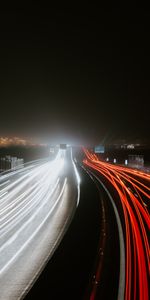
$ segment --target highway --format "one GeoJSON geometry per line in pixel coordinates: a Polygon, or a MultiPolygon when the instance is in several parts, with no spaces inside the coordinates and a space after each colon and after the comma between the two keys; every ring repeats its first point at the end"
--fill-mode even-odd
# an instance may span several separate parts
{"type": "MultiPolygon", "coordinates": [[[[150,226],[149,206],[150,198],[150,175],[139,171],[101,161],[95,154],[84,148],[85,158],[83,162],[86,169],[93,178],[105,189],[115,213],[116,220],[118,228],[120,245],[119,268],[118,293],[117,300],[147,300],[150,298],[149,287],[150,258],[149,251],[149,241],[148,237],[150,226]]],[[[92,288],[88,299],[93,300],[98,298],[101,279],[98,265],[95,273],[96,281],[95,279],[96,284],[92,288]]]]}
{"type": "Polygon", "coordinates": [[[27,164],[21,169],[1,174],[0,179],[0,299],[4,300],[11,299],[37,299],[38,295],[44,295],[45,299],[58,299],[62,297],[66,299],[79,299],[90,300],[105,299],[128,300],[149,300],[149,294],[148,278],[150,268],[149,245],[148,235],[150,226],[149,210],[150,190],[150,175],[142,172],[102,161],[94,154],[84,149],[85,157],[82,168],[80,164],[75,164],[72,157],[72,149],[60,150],[54,160],[38,160],[27,164]],[[79,167],[77,172],[76,165],[79,167]]]}
{"type": "Polygon", "coordinates": [[[86,293],[89,281],[95,260],[101,229],[101,204],[99,200],[99,194],[95,185],[86,172],[77,164],[78,171],[80,176],[80,199],[79,203],[69,227],[61,242],[54,253],[32,288],[26,296],[25,300],[42,299],[44,294],[44,300],[54,299],[55,300],[61,299],[72,300],[83,300],[86,293]]]}
{"type": "Polygon", "coordinates": [[[79,203],[80,186],[78,173],[72,158],[72,154],[71,149],[63,150],[60,149],[55,159],[51,161],[49,160],[39,160],[26,165],[21,169],[11,172],[1,174],[0,179],[0,299],[4,300],[11,299],[18,299],[23,298],[27,294],[60,243],[72,220],[74,214],[79,203]]]}

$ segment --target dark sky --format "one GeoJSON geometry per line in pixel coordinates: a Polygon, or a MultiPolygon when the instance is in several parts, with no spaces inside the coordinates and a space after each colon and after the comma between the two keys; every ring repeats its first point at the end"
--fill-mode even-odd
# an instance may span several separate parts
{"type": "Polygon", "coordinates": [[[43,7],[37,2],[23,7],[8,7],[0,12],[0,102],[0,135],[18,135],[22,137],[35,137],[45,140],[61,140],[79,143],[109,141],[118,138],[149,138],[150,126],[150,111],[149,107],[150,97],[150,11],[135,7],[132,9],[128,7],[116,8],[99,8],[94,6],[62,8],[58,7],[53,8],[43,7]]]}

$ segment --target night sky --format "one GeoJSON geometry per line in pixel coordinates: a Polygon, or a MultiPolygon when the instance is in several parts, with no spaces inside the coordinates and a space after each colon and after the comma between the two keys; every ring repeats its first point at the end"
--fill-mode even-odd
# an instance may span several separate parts
{"type": "Polygon", "coordinates": [[[150,13],[147,9],[124,7],[120,8],[110,7],[106,9],[90,5],[83,8],[79,6],[63,8],[58,7],[52,8],[42,6],[36,2],[27,6],[8,7],[0,12],[0,126],[0,136],[13,135],[23,137],[34,137],[46,141],[61,141],[73,143],[90,143],[108,142],[118,138],[132,139],[141,138],[139,139],[149,138],[150,126],[150,111],[149,107],[150,97],[150,13]]]}

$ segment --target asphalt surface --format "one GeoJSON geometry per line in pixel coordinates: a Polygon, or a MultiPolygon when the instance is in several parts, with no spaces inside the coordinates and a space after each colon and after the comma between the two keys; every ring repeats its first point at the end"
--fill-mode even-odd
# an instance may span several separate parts
{"type": "MultiPolygon", "coordinates": [[[[114,237],[114,246],[111,242],[112,248],[118,252],[117,257],[110,257],[116,265],[116,272],[111,271],[112,278],[116,275],[119,269],[119,275],[114,282],[114,284],[118,282],[118,294],[114,295],[110,294],[109,298],[121,300],[128,299],[133,300],[131,299],[149,300],[149,230],[150,226],[149,211],[150,187],[149,189],[150,176],[147,174],[133,169],[127,168],[117,165],[110,164],[97,159],[96,155],[85,149],[84,149],[87,159],[84,160],[85,167],[94,177],[103,188],[108,196],[108,204],[105,196],[105,203],[107,204],[107,208],[112,206],[115,213],[114,218],[111,211],[106,218],[107,221],[112,224],[112,234],[114,237]],[[113,227],[113,222],[116,218],[117,224],[117,228],[113,227]],[[117,236],[119,236],[119,243],[116,243],[117,236]]],[[[97,275],[97,294],[93,293],[91,299],[99,299],[99,295],[104,300],[106,295],[98,294],[99,290],[99,281],[97,275]]],[[[103,283],[109,283],[109,289],[113,292],[110,285],[112,279],[107,277],[103,283]]],[[[111,260],[106,269],[108,273],[111,265],[113,266],[111,260]]],[[[111,253],[108,256],[106,250],[103,251],[107,259],[111,253]]],[[[107,235],[111,238],[111,227],[107,235]]],[[[113,250],[112,253],[116,254],[113,250]]],[[[106,246],[107,244],[107,239],[106,240],[106,246]]]]}
{"type": "MultiPolygon", "coordinates": [[[[97,273],[97,269],[100,267],[101,271],[98,279],[97,277],[95,299],[100,299],[104,300],[111,299],[118,299],[119,278],[120,262],[120,246],[118,226],[114,209],[111,202],[109,197],[106,191],[103,187],[101,183],[101,178],[96,173],[94,174],[93,170],[90,174],[92,177],[99,191],[100,199],[101,203],[103,202],[105,214],[105,222],[103,232],[101,232],[101,237],[104,231],[104,242],[101,242],[102,236],[99,245],[99,250],[97,258],[97,264],[95,267],[95,274],[97,273]]],[[[112,196],[116,197],[115,191],[111,191],[112,196]]],[[[88,169],[88,173],[92,170],[88,169]]],[[[103,183],[107,183],[103,181],[103,183]]],[[[89,299],[91,298],[86,298],[89,299]]]]}
{"type": "Polygon", "coordinates": [[[48,299],[57,300],[57,299],[86,300],[90,299],[92,291],[93,283],[95,284],[95,276],[98,264],[101,264],[101,269],[99,281],[97,285],[97,295],[96,299],[117,299],[118,291],[120,253],[119,252],[119,240],[118,229],[114,211],[109,198],[102,186],[95,180],[93,181],[83,168],[78,166],[78,170],[81,178],[80,191],[80,199],[79,204],[71,224],[62,241],[41,275],[24,300],[39,299],[39,295],[43,295],[44,299],[48,299]],[[106,221],[105,228],[104,230],[102,219],[103,219],[102,204],[104,202],[106,221]],[[105,242],[102,246],[102,237],[105,233],[105,242]]]}
{"type": "Polygon", "coordinates": [[[54,252],[64,235],[69,225],[78,203],[78,185],[75,170],[69,149],[67,152],[60,151],[54,161],[50,161],[38,163],[32,163],[23,169],[16,172],[11,172],[7,174],[2,174],[0,178],[0,299],[4,300],[11,299],[19,299],[25,295],[33,284],[54,252]]]}
{"type": "MultiPolygon", "coordinates": [[[[31,300],[44,298],[55,300],[59,299],[84,300],[90,299],[93,287],[96,287],[96,299],[117,299],[118,290],[120,253],[119,252],[119,237],[116,219],[112,205],[106,192],[99,182],[93,176],[93,181],[85,170],[78,164],[76,166],[81,179],[80,186],[80,199],[77,199],[77,186],[73,184],[75,177],[75,170],[73,171],[74,166],[70,163],[71,157],[69,153],[66,158],[65,170],[59,174],[60,183],[55,192],[59,195],[59,191],[63,188],[65,178],[67,178],[67,192],[58,206],[58,210],[54,212],[51,224],[47,222],[38,235],[33,245],[29,245],[21,255],[18,262],[8,268],[6,276],[2,274],[0,282],[3,292],[0,296],[0,299],[20,299],[31,300]],[[24,274],[28,273],[30,277],[24,283],[24,274]],[[98,268],[100,268],[99,279],[96,278],[96,273],[98,268]],[[21,278],[21,293],[18,289],[18,283],[21,278]],[[36,256],[36,253],[42,253],[42,257],[36,256]],[[15,285],[17,292],[12,293],[15,285]],[[52,232],[54,232],[54,236],[52,239],[52,232]]],[[[15,183],[16,180],[20,180],[19,171],[16,177],[11,176],[11,183],[15,183]]],[[[1,189],[6,188],[3,184],[7,178],[1,181],[1,189]]],[[[36,162],[36,166],[32,165],[31,170],[35,168],[40,166],[36,162]]],[[[26,235],[32,231],[30,225],[26,235]]],[[[57,198],[54,194],[53,200],[54,204],[57,198]]],[[[25,176],[27,171],[22,171],[25,176]]],[[[30,181],[29,187],[33,186],[30,181]]],[[[22,239],[18,242],[23,244],[22,239]]],[[[47,206],[44,211],[49,210],[47,206]]],[[[11,184],[8,181],[6,185],[11,184]]],[[[13,250],[16,251],[16,245],[13,250]]],[[[6,192],[3,190],[2,195],[6,192]]],[[[13,188],[9,190],[13,192],[13,188]]]]}
{"type": "Polygon", "coordinates": [[[81,177],[80,191],[80,199],[78,207],[67,232],[66,233],[61,243],[55,252],[40,276],[24,300],[42,299],[41,298],[54,300],[58,299],[79,300],[84,298],[88,285],[91,280],[94,264],[98,251],[101,227],[101,206],[99,197],[99,193],[95,185],[82,168],[77,168],[81,177]]]}

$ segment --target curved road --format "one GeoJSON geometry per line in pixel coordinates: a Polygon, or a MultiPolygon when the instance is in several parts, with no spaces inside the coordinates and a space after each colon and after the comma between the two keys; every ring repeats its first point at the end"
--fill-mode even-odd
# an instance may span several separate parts
{"type": "MultiPolygon", "coordinates": [[[[150,175],[131,169],[107,163],[99,160],[97,156],[86,149],[84,149],[86,157],[84,160],[84,164],[89,171],[97,175],[96,177],[100,183],[107,192],[116,212],[116,220],[118,217],[118,229],[120,232],[120,241],[123,246],[120,247],[120,253],[122,257],[120,261],[120,277],[118,287],[118,300],[128,300],[132,299],[147,300],[149,299],[149,277],[150,267],[149,244],[148,236],[150,227],[149,209],[150,191],[150,175]]],[[[96,292],[92,299],[96,299],[96,292]]]]}
{"type": "Polygon", "coordinates": [[[33,162],[22,169],[6,174],[0,175],[0,299],[19,299],[25,295],[31,287],[56,249],[69,225],[78,204],[79,198],[79,177],[74,163],[72,159],[71,150],[60,150],[53,161],[39,161],[33,162]]]}

